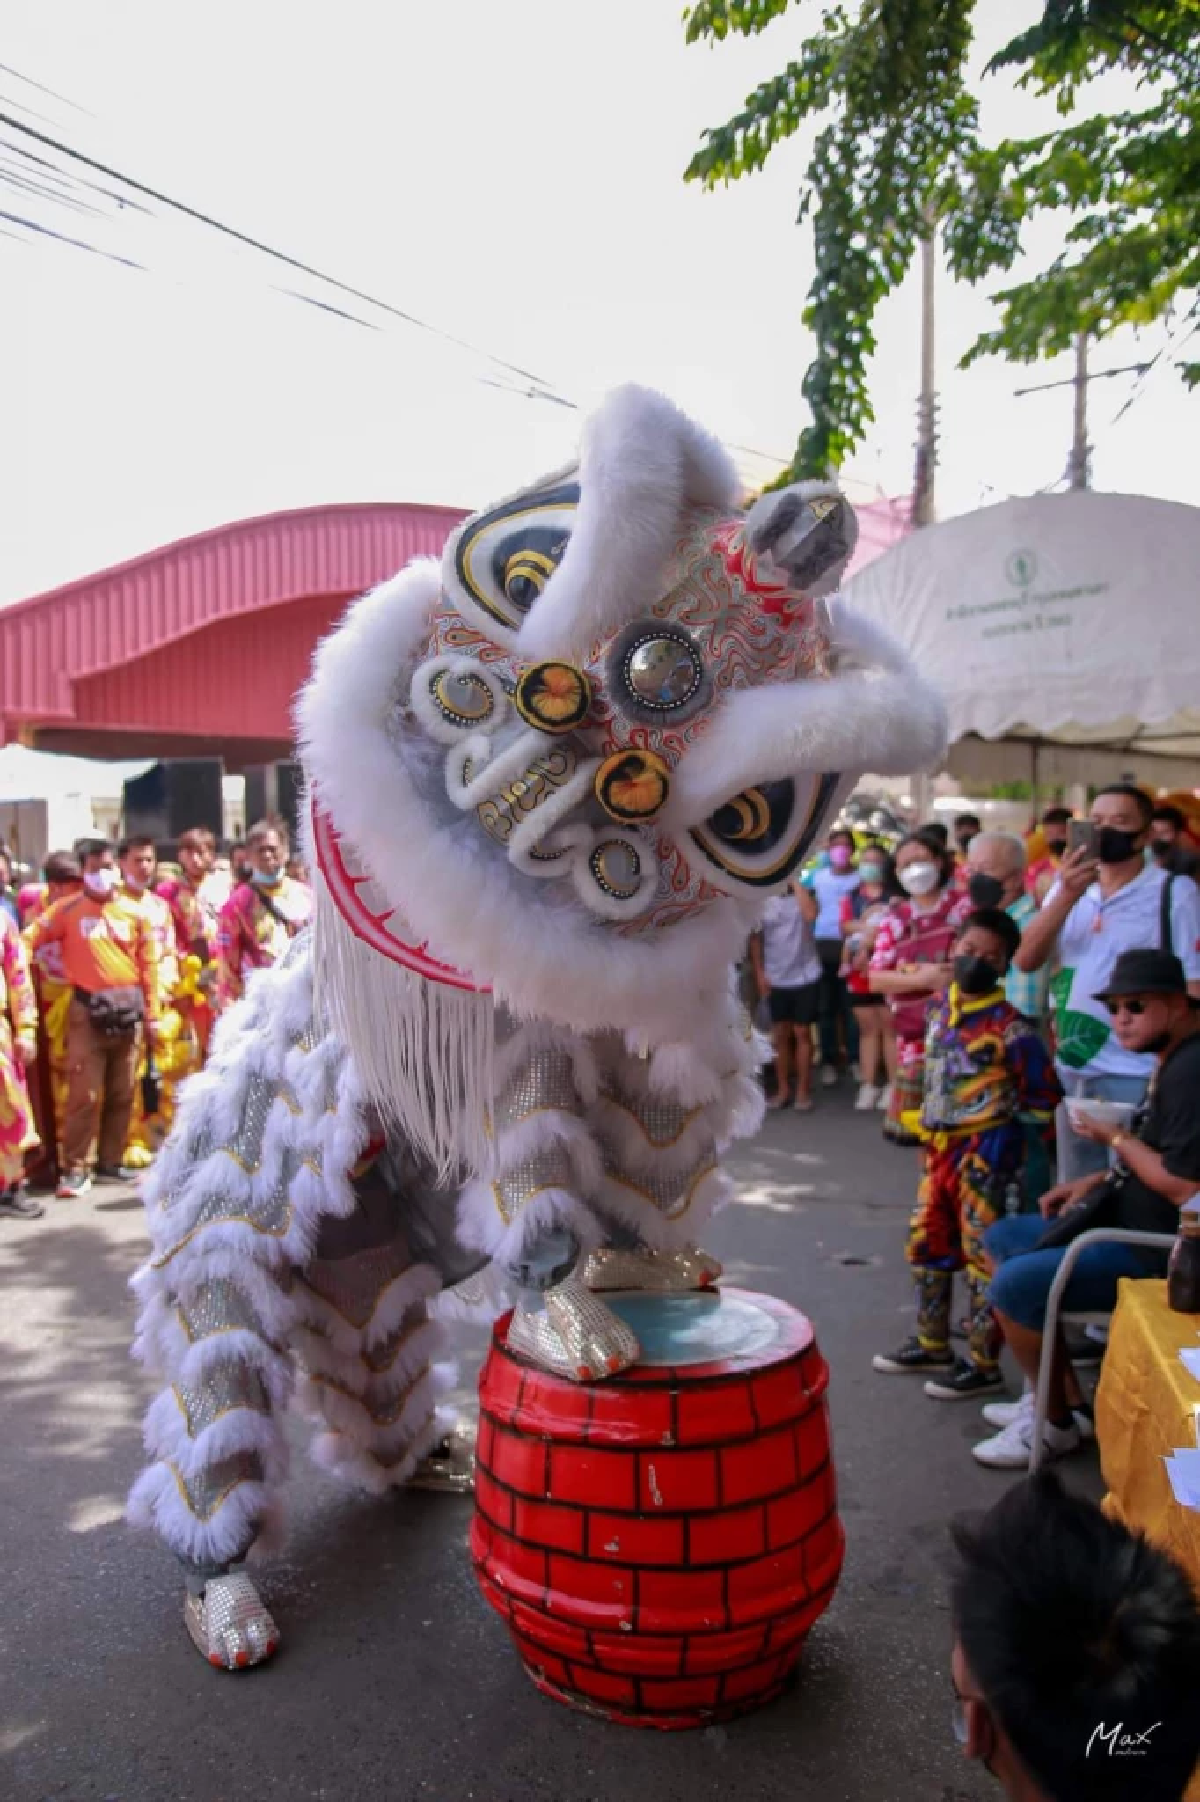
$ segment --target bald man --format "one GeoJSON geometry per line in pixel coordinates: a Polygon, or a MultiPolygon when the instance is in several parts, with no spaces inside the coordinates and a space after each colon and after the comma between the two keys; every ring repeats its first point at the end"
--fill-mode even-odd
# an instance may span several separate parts
{"type": "MultiPolygon", "coordinates": [[[[1015,834],[984,830],[971,839],[967,852],[968,891],[973,907],[1002,907],[1022,930],[1038,910],[1038,904],[1025,888],[1026,856],[1023,840],[1015,834]]],[[[1031,973],[1019,970],[1013,965],[1004,985],[1009,1004],[1042,1028],[1047,1017],[1047,994],[1050,972],[1046,967],[1031,973]]]]}

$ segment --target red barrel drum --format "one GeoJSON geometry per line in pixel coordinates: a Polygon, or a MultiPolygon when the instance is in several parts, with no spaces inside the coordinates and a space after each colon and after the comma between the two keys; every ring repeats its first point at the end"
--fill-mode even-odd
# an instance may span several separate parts
{"type": "Polygon", "coordinates": [[[844,1556],[825,1395],[829,1375],[807,1318],[774,1298],[726,1288],[706,1295],[605,1297],[631,1324],[643,1348],[643,1361],[617,1378],[585,1385],[542,1371],[507,1349],[508,1315],[497,1322],[481,1379],[472,1557],[484,1596],[506,1620],[526,1668],[541,1691],[565,1703],[617,1722],[672,1730],[709,1724],[754,1709],[779,1694],[798,1661],[803,1640],[832,1597],[844,1556]]]}

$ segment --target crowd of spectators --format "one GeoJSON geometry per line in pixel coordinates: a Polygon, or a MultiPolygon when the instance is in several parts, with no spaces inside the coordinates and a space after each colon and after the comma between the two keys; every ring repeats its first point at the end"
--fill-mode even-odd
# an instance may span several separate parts
{"type": "Polygon", "coordinates": [[[96,1182],[127,1180],[149,1161],[171,1122],[177,1085],[204,1062],[216,1017],[239,996],[251,971],[275,963],[311,914],[311,894],[300,869],[289,861],[286,829],[274,820],[259,822],[221,859],[213,833],[197,827],[180,836],[173,870],[160,873],[154,840],[133,835],[116,844],[94,837],[45,858],[40,881],[14,888],[12,857],[0,850],[0,1214],[33,1219],[45,1212],[33,1189],[53,1187],[61,1199],[78,1199],[96,1182]]]}
{"type": "MultiPolygon", "coordinates": [[[[814,1067],[830,1087],[856,1066],[859,1110],[883,1109],[883,1131],[894,1143],[920,1147],[920,1170],[906,1253],[916,1288],[916,1330],[904,1343],[873,1358],[882,1374],[920,1374],[933,1401],[980,1400],[990,1434],[973,1448],[979,1463],[1009,1470],[1030,1465],[1034,1419],[1032,1394],[1049,1291],[1069,1241],[1091,1224],[1170,1234],[1200,1189],[1200,903],[1184,815],[1126,783],[1100,789],[1085,821],[1056,805],[1043,814],[1036,858],[1016,834],[986,830],[974,813],[912,831],[891,850],[839,828],[830,834],[823,858],[770,906],[751,958],[757,993],[771,1020],[776,1058],[771,1106],[812,1107],[814,1067]],[[1000,1351],[1006,1343],[1027,1383],[1019,1401],[1001,1400],[1000,1351]],[[966,1316],[952,1320],[955,1274],[966,1281],[966,1316]]],[[[1166,1259],[1156,1250],[1107,1242],[1082,1248],[1067,1288],[1065,1306],[1096,1311],[1112,1308],[1121,1276],[1162,1273],[1166,1259]]],[[[1057,1358],[1042,1456],[1064,1456],[1092,1432],[1086,1405],[1070,1365],[1057,1358]]]]}

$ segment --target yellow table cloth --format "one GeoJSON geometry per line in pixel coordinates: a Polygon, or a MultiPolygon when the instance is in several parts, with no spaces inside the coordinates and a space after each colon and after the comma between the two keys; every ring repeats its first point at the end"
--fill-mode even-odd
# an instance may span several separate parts
{"type": "MultiPolygon", "coordinates": [[[[1200,1386],[1178,1358],[1181,1347],[1200,1347],[1200,1317],[1175,1313],[1167,1307],[1165,1280],[1123,1278],[1095,1402],[1096,1426],[1107,1493],[1103,1504],[1105,1512],[1174,1556],[1188,1573],[1200,1594],[1200,1514],[1176,1502],[1163,1459],[1177,1449],[1196,1449],[1200,1386]]],[[[1200,1769],[1186,1792],[1185,1802],[1200,1802],[1200,1769]]]]}
{"type": "Polygon", "coordinates": [[[1200,1514],[1176,1502],[1163,1460],[1177,1449],[1196,1449],[1200,1385],[1188,1372],[1177,1355],[1182,1347],[1200,1348],[1200,1317],[1175,1313],[1167,1307],[1165,1280],[1123,1278],[1095,1402],[1096,1427],[1106,1488],[1105,1511],[1177,1558],[1200,1591],[1200,1514]]]}

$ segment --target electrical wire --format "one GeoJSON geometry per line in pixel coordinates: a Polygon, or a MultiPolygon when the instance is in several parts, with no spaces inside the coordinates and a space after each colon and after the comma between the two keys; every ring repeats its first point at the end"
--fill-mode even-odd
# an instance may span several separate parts
{"type": "Polygon", "coordinates": [[[239,243],[318,281],[356,300],[362,301],[527,383],[529,396],[574,411],[578,403],[555,391],[543,378],[360,288],[339,279],[224,222],[102,162],[0,111],[0,125],[14,130],[82,166],[239,243]]]}

